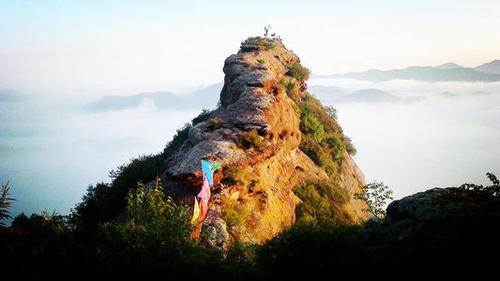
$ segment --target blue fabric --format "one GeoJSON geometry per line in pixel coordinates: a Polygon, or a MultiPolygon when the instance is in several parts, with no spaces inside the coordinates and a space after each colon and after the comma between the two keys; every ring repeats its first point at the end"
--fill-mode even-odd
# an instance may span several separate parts
{"type": "Polygon", "coordinates": [[[212,168],[213,170],[213,165],[212,163],[208,161],[202,160],[202,171],[204,179],[205,177],[207,178],[210,185],[213,185],[213,173],[212,168]]]}

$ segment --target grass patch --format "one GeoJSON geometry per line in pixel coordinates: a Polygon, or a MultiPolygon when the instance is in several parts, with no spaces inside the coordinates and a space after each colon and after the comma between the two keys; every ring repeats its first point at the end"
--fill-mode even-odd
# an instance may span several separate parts
{"type": "Polygon", "coordinates": [[[266,49],[264,50],[270,50],[276,46],[270,41],[264,38],[258,36],[256,37],[250,37],[243,41],[242,44],[258,46],[262,46],[266,49]]]}
{"type": "Polygon", "coordinates": [[[262,143],[263,139],[260,135],[258,135],[257,131],[258,130],[254,129],[253,130],[245,132],[242,133],[238,138],[236,142],[237,146],[245,150],[252,148],[258,149],[262,143]]]}
{"type": "Polygon", "coordinates": [[[248,206],[244,205],[242,202],[231,200],[225,200],[222,205],[223,205],[222,209],[222,213],[224,221],[230,226],[234,226],[239,225],[245,222],[248,215],[250,214],[251,210],[248,206]]]}
{"type": "Polygon", "coordinates": [[[286,74],[296,79],[297,80],[302,82],[308,80],[310,74],[310,70],[304,67],[299,63],[292,63],[294,64],[287,65],[288,71],[286,74]]]}
{"type": "Polygon", "coordinates": [[[300,97],[299,95],[298,86],[293,80],[293,79],[287,77],[283,77],[281,78],[280,79],[280,84],[283,86],[288,97],[293,100],[296,104],[300,104],[302,102],[300,97]]]}
{"type": "Polygon", "coordinates": [[[244,179],[245,173],[241,167],[237,166],[228,166],[223,169],[223,172],[224,176],[221,181],[222,183],[226,185],[231,186],[238,184],[244,185],[244,179]]]}

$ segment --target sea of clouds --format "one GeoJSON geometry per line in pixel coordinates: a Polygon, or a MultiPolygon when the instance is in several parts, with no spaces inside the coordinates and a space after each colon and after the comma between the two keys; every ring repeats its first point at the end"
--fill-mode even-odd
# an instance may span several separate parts
{"type": "MultiPolygon", "coordinates": [[[[339,122],[358,150],[355,160],[363,171],[367,182],[382,181],[394,190],[394,198],[398,198],[434,187],[456,186],[466,182],[487,184],[485,173],[490,171],[500,176],[500,83],[478,83],[452,82],[432,83],[402,80],[377,83],[345,79],[311,79],[308,83],[312,94],[316,95],[324,104],[336,107],[339,122]],[[368,89],[396,97],[389,101],[341,99],[357,91],[368,89]],[[322,92],[313,93],[316,86],[323,86],[322,92]],[[335,87],[329,95],[328,87],[335,87]]],[[[101,181],[109,182],[108,172],[135,157],[161,152],[166,144],[180,127],[198,114],[202,108],[185,107],[182,103],[160,108],[152,98],[140,98],[137,105],[118,110],[88,111],[88,106],[99,100],[103,95],[61,94],[36,94],[0,91],[0,183],[10,182],[12,195],[16,199],[11,210],[13,216],[23,212],[28,214],[45,210],[67,214],[81,199],[88,185],[101,181]]],[[[209,95],[216,98],[221,88],[211,86],[209,95]]],[[[215,101],[203,107],[214,108],[215,101]]]]}

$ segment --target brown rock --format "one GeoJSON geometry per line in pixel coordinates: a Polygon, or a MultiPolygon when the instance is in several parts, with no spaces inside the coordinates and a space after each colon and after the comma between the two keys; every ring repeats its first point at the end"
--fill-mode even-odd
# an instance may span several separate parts
{"type": "MultiPolygon", "coordinates": [[[[252,46],[242,46],[241,51],[227,58],[224,65],[225,83],[220,96],[220,106],[210,115],[210,119],[219,119],[222,125],[222,129],[215,130],[209,126],[209,121],[202,122],[190,129],[188,137],[180,149],[165,161],[166,168],[162,174],[162,182],[167,183],[166,191],[174,195],[178,201],[191,204],[201,185],[201,159],[207,159],[224,164],[214,175],[214,196],[210,203],[210,208],[201,230],[209,234],[206,243],[218,247],[224,247],[235,239],[256,243],[261,243],[273,237],[295,222],[295,207],[301,201],[293,192],[294,186],[300,181],[328,179],[328,175],[299,149],[302,134],[299,128],[300,119],[295,110],[296,106],[287,95],[279,82],[281,77],[289,70],[286,65],[301,61],[297,56],[285,48],[279,40],[269,40],[276,46],[269,50],[252,46]],[[238,224],[230,227],[224,220],[226,211],[220,206],[235,206],[224,202],[237,202],[248,211],[238,224]],[[244,150],[236,145],[238,136],[247,131],[256,130],[263,140],[259,147],[244,150]],[[242,178],[235,185],[227,186],[221,183],[223,176],[222,168],[238,167],[242,178]]],[[[363,175],[350,156],[344,151],[345,160],[337,178],[341,187],[347,190],[352,200],[345,207],[354,222],[362,222],[368,218],[363,201],[353,199],[354,195],[364,184],[363,175]]],[[[303,96],[307,87],[305,83],[301,83],[299,90],[303,96]]]]}

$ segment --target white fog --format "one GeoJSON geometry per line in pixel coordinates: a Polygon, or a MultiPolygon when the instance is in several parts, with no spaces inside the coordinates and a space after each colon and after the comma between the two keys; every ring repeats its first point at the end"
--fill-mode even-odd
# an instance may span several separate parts
{"type": "MultiPolygon", "coordinates": [[[[367,182],[382,181],[393,189],[395,199],[434,187],[456,186],[466,182],[487,184],[486,172],[500,173],[500,93],[500,83],[477,83],[453,82],[433,83],[399,80],[377,83],[343,79],[313,79],[308,82],[311,93],[317,96],[324,104],[336,107],[339,122],[358,150],[354,158],[364,173],[367,182]],[[359,93],[378,95],[384,99],[365,99],[359,93]]],[[[0,100],[0,182],[10,181],[12,197],[18,199],[13,203],[12,214],[39,212],[45,210],[66,214],[80,201],[88,185],[102,181],[109,181],[108,172],[132,158],[142,155],[160,152],[179,128],[198,114],[202,108],[214,107],[221,84],[187,98],[210,96],[205,107],[194,102],[187,108],[175,98],[176,104],[166,105],[147,95],[135,100],[136,104],[120,110],[113,109],[94,112],[86,109],[100,98],[96,95],[54,95],[50,94],[34,95],[13,92],[4,94],[6,98],[0,100]]]]}

